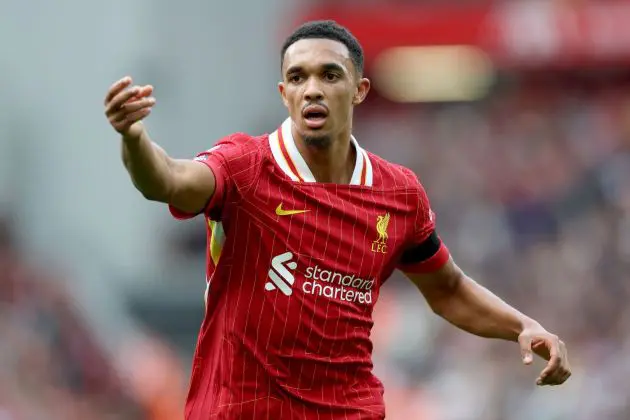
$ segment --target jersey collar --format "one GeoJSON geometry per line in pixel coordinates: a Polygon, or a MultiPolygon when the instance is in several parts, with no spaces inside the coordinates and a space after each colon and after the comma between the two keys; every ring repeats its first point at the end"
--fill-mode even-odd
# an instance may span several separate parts
{"type": "MultiPolygon", "coordinates": [[[[299,182],[316,182],[316,180],[298,149],[292,134],[292,121],[288,117],[281,126],[274,133],[270,134],[269,139],[270,145],[274,159],[278,165],[287,176],[294,181],[299,182]]],[[[354,185],[372,186],[373,178],[372,165],[367,152],[360,147],[354,136],[351,136],[351,141],[355,148],[356,152],[356,156],[355,167],[349,184],[354,185]]]]}

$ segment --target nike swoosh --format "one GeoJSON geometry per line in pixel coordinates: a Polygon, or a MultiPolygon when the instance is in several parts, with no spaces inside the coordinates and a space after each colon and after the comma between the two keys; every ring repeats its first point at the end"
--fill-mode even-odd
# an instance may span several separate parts
{"type": "Polygon", "coordinates": [[[310,210],[286,210],[282,209],[282,203],[280,203],[276,209],[276,214],[279,216],[287,216],[305,213],[309,211],[310,210]]]}

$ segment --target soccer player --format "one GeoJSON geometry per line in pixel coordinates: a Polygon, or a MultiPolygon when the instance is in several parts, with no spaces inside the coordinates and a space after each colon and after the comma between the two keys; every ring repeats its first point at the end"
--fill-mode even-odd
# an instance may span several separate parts
{"type": "Polygon", "coordinates": [[[278,89],[289,116],[272,134],[256,136],[239,133],[227,136],[189,161],[171,158],[151,140],[141,122],[155,105],[151,86],[133,86],[129,76],[113,84],[105,98],[105,112],[113,128],[122,135],[122,158],[135,186],[147,199],[168,204],[173,217],[184,219],[202,215],[208,223],[206,310],[195,353],[186,411],[186,419],[382,419],[385,415],[382,383],[372,374],[371,343],[372,312],[381,286],[396,268],[402,270],[421,292],[434,312],[459,328],[479,336],[518,342],[524,364],[531,364],[535,353],[549,361],[537,380],[538,385],[560,385],[571,376],[565,344],[535,321],[514,309],[463,273],[440,239],[427,195],[414,173],[364,150],[352,134],[354,107],[365,101],[371,82],[363,76],[363,49],[350,32],[330,20],[305,23],[286,40],[281,52],[282,79],[278,89]]]}

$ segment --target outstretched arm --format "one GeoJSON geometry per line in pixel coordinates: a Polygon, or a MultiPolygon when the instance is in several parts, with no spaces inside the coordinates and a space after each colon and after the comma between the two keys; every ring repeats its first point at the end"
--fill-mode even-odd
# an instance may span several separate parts
{"type": "Polygon", "coordinates": [[[203,210],[215,191],[216,183],[212,172],[203,164],[195,161],[173,159],[160,147],[152,141],[141,121],[149,115],[155,103],[152,86],[131,86],[132,78],[126,77],[111,85],[105,99],[105,113],[111,125],[122,137],[122,160],[136,188],[149,200],[167,203],[184,212],[194,214],[203,210]]]}
{"type": "Polygon", "coordinates": [[[533,352],[549,361],[537,380],[537,385],[558,385],[564,383],[571,375],[565,344],[558,337],[548,332],[537,322],[518,311],[469,277],[450,259],[436,271],[422,274],[406,274],[421,292],[434,312],[452,324],[463,330],[482,337],[502,339],[519,343],[524,363],[530,365],[533,360],[533,352]]]}

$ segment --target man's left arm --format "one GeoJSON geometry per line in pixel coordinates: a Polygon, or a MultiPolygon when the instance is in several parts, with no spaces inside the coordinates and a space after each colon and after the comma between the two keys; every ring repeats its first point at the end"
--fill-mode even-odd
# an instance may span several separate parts
{"type": "Polygon", "coordinates": [[[524,363],[528,365],[533,362],[533,352],[546,360],[548,364],[537,379],[537,385],[558,385],[564,383],[571,375],[565,344],[556,335],[547,332],[539,323],[523,314],[466,275],[454,262],[448,251],[434,231],[423,243],[404,254],[401,269],[422,293],[432,310],[447,321],[461,329],[481,337],[503,339],[519,343],[524,363]]]}

